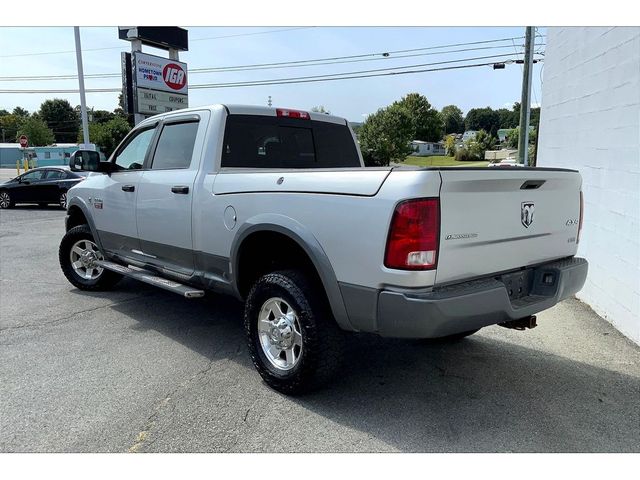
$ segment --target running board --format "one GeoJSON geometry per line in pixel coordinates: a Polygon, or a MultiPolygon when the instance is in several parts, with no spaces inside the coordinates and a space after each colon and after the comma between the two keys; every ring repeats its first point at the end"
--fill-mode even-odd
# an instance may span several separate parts
{"type": "Polygon", "coordinates": [[[158,276],[146,270],[142,269],[126,267],[116,263],[102,260],[103,261],[96,260],[94,264],[105,269],[134,279],[148,284],[156,286],[188,298],[196,298],[203,297],[205,292],[202,290],[198,290],[180,283],[158,276]]]}

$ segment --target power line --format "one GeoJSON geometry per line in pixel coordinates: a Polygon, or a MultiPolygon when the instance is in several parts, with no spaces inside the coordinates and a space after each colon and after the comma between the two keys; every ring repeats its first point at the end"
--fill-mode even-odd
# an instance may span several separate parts
{"type": "MultiPolygon", "coordinates": [[[[479,47],[432,52],[385,57],[355,59],[299,64],[290,65],[285,63],[261,66],[249,67],[238,66],[234,67],[217,67],[190,69],[188,74],[224,73],[228,73],[259,70],[289,68],[295,68],[313,66],[354,63],[376,61],[387,61],[408,58],[455,53],[485,50],[490,50],[510,48],[509,44],[501,46],[479,47]]],[[[73,80],[78,79],[76,75],[69,74],[67,75],[52,75],[0,77],[0,82],[21,81],[44,81],[67,80],[73,80]]],[[[89,74],[85,75],[85,79],[103,78],[120,78],[122,73],[105,73],[103,74],[89,74]]]]}
{"type": "MultiPolygon", "coordinates": [[[[242,36],[249,36],[267,34],[304,29],[317,28],[313,26],[307,27],[295,27],[284,29],[255,32],[240,34],[227,35],[221,36],[200,38],[192,39],[191,42],[220,39],[230,38],[242,36]]],[[[0,58],[9,58],[29,56],[35,56],[50,55],[75,53],[75,50],[67,50],[65,51],[39,52],[3,55],[0,55],[0,58]]],[[[99,51],[121,49],[125,48],[121,45],[116,47],[106,47],[83,49],[83,52],[92,51],[99,51]]]]}
{"type": "MultiPolygon", "coordinates": [[[[384,69],[379,69],[314,76],[285,78],[261,80],[244,82],[236,82],[213,84],[207,84],[193,85],[188,88],[193,89],[224,88],[233,88],[237,87],[271,85],[302,83],[310,83],[361,78],[367,78],[385,76],[410,74],[477,67],[486,66],[492,66],[495,62],[491,61],[482,63],[462,65],[455,65],[444,67],[426,69],[399,71],[389,72],[390,68],[384,69]],[[373,73],[382,71],[386,73],[373,73]]],[[[27,94],[52,93],[77,93],[77,90],[67,89],[61,89],[57,90],[0,90],[0,93],[27,94]]],[[[101,89],[86,89],[87,93],[111,93],[120,92],[121,88],[105,88],[101,89]]],[[[422,66],[446,63],[455,63],[463,61],[469,61],[473,59],[466,59],[464,60],[441,62],[401,67],[396,68],[413,68],[422,66]]],[[[517,59],[509,59],[507,60],[502,60],[502,63],[514,63],[517,59]]]]}
{"type": "MultiPolygon", "coordinates": [[[[189,70],[189,74],[242,71],[281,68],[290,68],[331,64],[350,63],[369,61],[389,60],[421,56],[445,54],[481,50],[509,48],[509,45],[498,45],[433,52],[430,50],[502,42],[510,40],[515,48],[514,40],[524,37],[507,38],[434,46],[373,53],[302,60],[269,63],[214,67],[195,68],[189,70]],[[399,53],[430,51],[425,53],[391,56],[399,53]]],[[[77,79],[76,75],[68,74],[65,75],[11,76],[0,77],[0,81],[29,81],[52,80],[66,80],[77,79]]],[[[120,77],[121,73],[86,74],[85,78],[97,78],[120,77]]]]}

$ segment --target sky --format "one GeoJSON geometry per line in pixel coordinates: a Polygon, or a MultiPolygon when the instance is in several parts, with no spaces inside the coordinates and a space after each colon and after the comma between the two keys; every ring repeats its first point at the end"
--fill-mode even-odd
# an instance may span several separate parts
{"type": "MultiPolygon", "coordinates": [[[[522,64],[507,64],[505,69],[495,70],[489,66],[403,75],[296,84],[191,90],[189,94],[189,107],[216,103],[265,105],[270,95],[274,106],[304,109],[322,105],[332,113],[355,122],[411,92],[421,93],[438,109],[451,104],[459,106],[465,113],[472,108],[489,106],[493,108],[509,107],[520,99],[522,83],[522,64]]],[[[407,50],[524,36],[524,27],[300,27],[183,27],[189,30],[189,52],[180,52],[180,60],[186,62],[189,69],[283,62],[407,50]]],[[[45,81],[7,81],[6,77],[77,74],[73,27],[0,27],[0,90],[59,89],[78,89],[77,79],[45,81]]],[[[189,84],[220,83],[328,74],[424,64],[492,55],[507,55],[499,58],[469,61],[464,63],[482,63],[522,57],[524,39],[511,41],[425,50],[407,53],[422,55],[406,58],[396,58],[400,53],[360,62],[234,72],[194,73],[189,74],[189,84]],[[458,52],[450,51],[491,46],[496,48],[458,52]]],[[[130,43],[119,39],[115,27],[81,27],[84,74],[120,73],[120,51],[130,51],[130,43]]],[[[67,98],[73,106],[80,103],[79,94],[43,93],[0,93],[0,109],[12,110],[17,105],[34,112],[47,98],[67,98]]],[[[111,110],[117,107],[118,93],[87,93],[88,108],[111,110]]],[[[117,88],[122,85],[119,77],[85,79],[86,88],[117,88]]],[[[541,100],[542,63],[534,64],[532,106],[538,106],[541,100]]],[[[167,57],[166,52],[143,46],[143,52],[167,57]]],[[[537,50],[544,51],[543,37],[536,37],[537,50]]],[[[539,35],[545,35],[545,29],[538,29],[539,35]]],[[[432,68],[436,65],[408,69],[432,68]]]]}

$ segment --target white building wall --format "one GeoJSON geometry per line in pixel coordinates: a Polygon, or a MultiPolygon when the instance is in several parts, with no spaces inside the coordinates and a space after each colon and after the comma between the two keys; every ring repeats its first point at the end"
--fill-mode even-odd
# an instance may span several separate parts
{"type": "Polygon", "coordinates": [[[578,254],[588,259],[590,268],[585,287],[577,296],[628,337],[640,344],[640,28],[559,27],[548,29],[545,54],[538,165],[564,167],[580,170],[582,175],[585,204],[584,224],[578,254]]]}

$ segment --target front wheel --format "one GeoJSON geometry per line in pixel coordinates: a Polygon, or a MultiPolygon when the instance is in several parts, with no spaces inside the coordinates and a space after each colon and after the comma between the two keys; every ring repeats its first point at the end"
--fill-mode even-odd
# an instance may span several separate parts
{"type": "Polygon", "coordinates": [[[257,371],[269,386],[285,394],[294,395],[315,389],[326,383],[339,367],[344,347],[344,335],[333,318],[318,285],[301,272],[293,270],[284,270],[264,275],[254,284],[246,300],[244,322],[250,355],[257,371]]]}
{"type": "Polygon", "coordinates": [[[9,192],[5,191],[1,191],[0,194],[0,208],[5,209],[12,208],[14,205],[14,203],[9,192]]]}
{"type": "Polygon", "coordinates": [[[90,228],[86,225],[80,225],[71,229],[64,235],[59,248],[59,261],[64,275],[73,285],[82,290],[87,290],[91,291],[108,289],[114,286],[123,276],[96,266],[95,261],[104,259],[103,255],[94,241],[90,228]]]}

